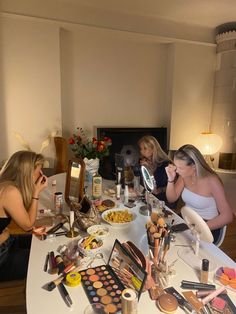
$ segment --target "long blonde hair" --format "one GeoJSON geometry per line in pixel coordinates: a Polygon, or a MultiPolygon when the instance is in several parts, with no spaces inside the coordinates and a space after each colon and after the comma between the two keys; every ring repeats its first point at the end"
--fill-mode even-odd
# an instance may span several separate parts
{"type": "Polygon", "coordinates": [[[192,165],[194,164],[196,168],[196,172],[197,176],[202,177],[212,174],[216,175],[218,178],[218,176],[214,170],[208,165],[205,159],[199,150],[194,146],[190,144],[186,144],[179,148],[174,154],[174,158],[176,159],[185,161],[187,165],[192,165]]]}
{"type": "Polygon", "coordinates": [[[152,162],[155,169],[158,165],[160,165],[163,161],[167,161],[172,162],[170,158],[168,156],[162,149],[159,143],[156,139],[156,138],[150,135],[145,135],[138,141],[138,145],[143,144],[145,148],[153,149],[151,150],[153,151],[152,158],[152,162]]]}
{"type": "Polygon", "coordinates": [[[30,151],[19,151],[15,153],[8,159],[0,172],[0,190],[2,190],[9,185],[13,185],[19,189],[22,195],[23,200],[25,208],[28,209],[32,201],[32,196],[34,191],[34,187],[33,176],[34,171],[38,165],[43,165],[44,161],[43,155],[30,151]]]}

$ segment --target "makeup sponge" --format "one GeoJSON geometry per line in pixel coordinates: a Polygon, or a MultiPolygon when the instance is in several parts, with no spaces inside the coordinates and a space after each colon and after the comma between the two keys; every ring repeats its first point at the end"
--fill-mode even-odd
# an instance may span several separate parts
{"type": "Polygon", "coordinates": [[[229,279],[227,275],[223,273],[222,273],[218,279],[223,285],[228,285],[229,283],[229,279]]]}
{"type": "Polygon", "coordinates": [[[232,278],[234,279],[230,279],[229,283],[230,287],[236,290],[236,278],[232,278]]]}
{"type": "Polygon", "coordinates": [[[176,298],[170,294],[166,293],[164,293],[159,297],[157,301],[157,305],[161,311],[167,314],[171,314],[175,312],[176,311],[178,307],[178,303],[176,298]]]}
{"type": "Polygon", "coordinates": [[[225,274],[230,278],[228,279],[232,279],[236,278],[235,271],[233,268],[224,267],[223,272],[224,270],[224,274],[225,274]]]}

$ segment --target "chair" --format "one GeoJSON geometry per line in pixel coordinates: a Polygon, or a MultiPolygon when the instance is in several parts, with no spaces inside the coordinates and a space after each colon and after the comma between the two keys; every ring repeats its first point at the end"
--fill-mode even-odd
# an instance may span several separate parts
{"type": "Polygon", "coordinates": [[[0,313],[3,314],[26,314],[26,295],[25,291],[26,287],[26,280],[12,280],[14,281],[10,281],[0,282],[0,313]]]}
{"type": "Polygon", "coordinates": [[[220,234],[218,239],[217,242],[213,243],[218,247],[220,247],[222,244],[225,238],[227,228],[226,224],[220,231],[220,234]]]}
{"type": "Polygon", "coordinates": [[[65,172],[67,171],[68,161],[68,153],[67,148],[68,150],[68,144],[65,138],[61,137],[54,137],[54,140],[56,152],[56,161],[55,170],[56,174],[59,173],[65,172]]]}

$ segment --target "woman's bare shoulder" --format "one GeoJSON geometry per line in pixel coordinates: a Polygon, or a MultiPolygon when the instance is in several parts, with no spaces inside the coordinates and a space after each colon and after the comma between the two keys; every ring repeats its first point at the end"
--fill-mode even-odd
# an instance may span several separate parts
{"type": "Polygon", "coordinates": [[[15,197],[21,195],[21,194],[18,188],[15,186],[11,184],[7,186],[3,189],[4,196],[15,197]]]}

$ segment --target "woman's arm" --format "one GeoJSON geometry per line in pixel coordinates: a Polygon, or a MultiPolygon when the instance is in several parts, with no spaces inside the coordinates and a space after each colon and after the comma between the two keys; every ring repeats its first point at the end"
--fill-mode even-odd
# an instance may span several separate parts
{"type": "Polygon", "coordinates": [[[211,176],[210,178],[209,176],[209,186],[211,190],[212,195],[215,199],[219,215],[212,219],[207,222],[209,228],[213,230],[224,226],[230,223],[233,219],[233,215],[232,210],[226,198],[224,188],[222,184],[219,179],[215,176],[211,176]]]}
{"type": "Polygon", "coordinates": [[[13,220],[23,229],[27,231],[32,229],[36,219],[38,204],[38,198],[40,193],[47,185],[47,179],[45,176],[41,176],[36,182],[31,204],[28,210],[26,210],[21,193],[15,186],[10,186],[6,188],[3,195],[4,199],[3,204],[4,209],[13,220]]]}
{"type": "Polygon", "coordinates": [[[170,164],[165,168],[167,175],[168,178],[166,190],[166,197],[168,201],[168,202],[173,203],[178,200],[179,196],[180,197],[182,190],[183,192],[184,184],[183,179],[179,176],[177,180],[176,179],[176,168],[174,165],[170,164]]]}

